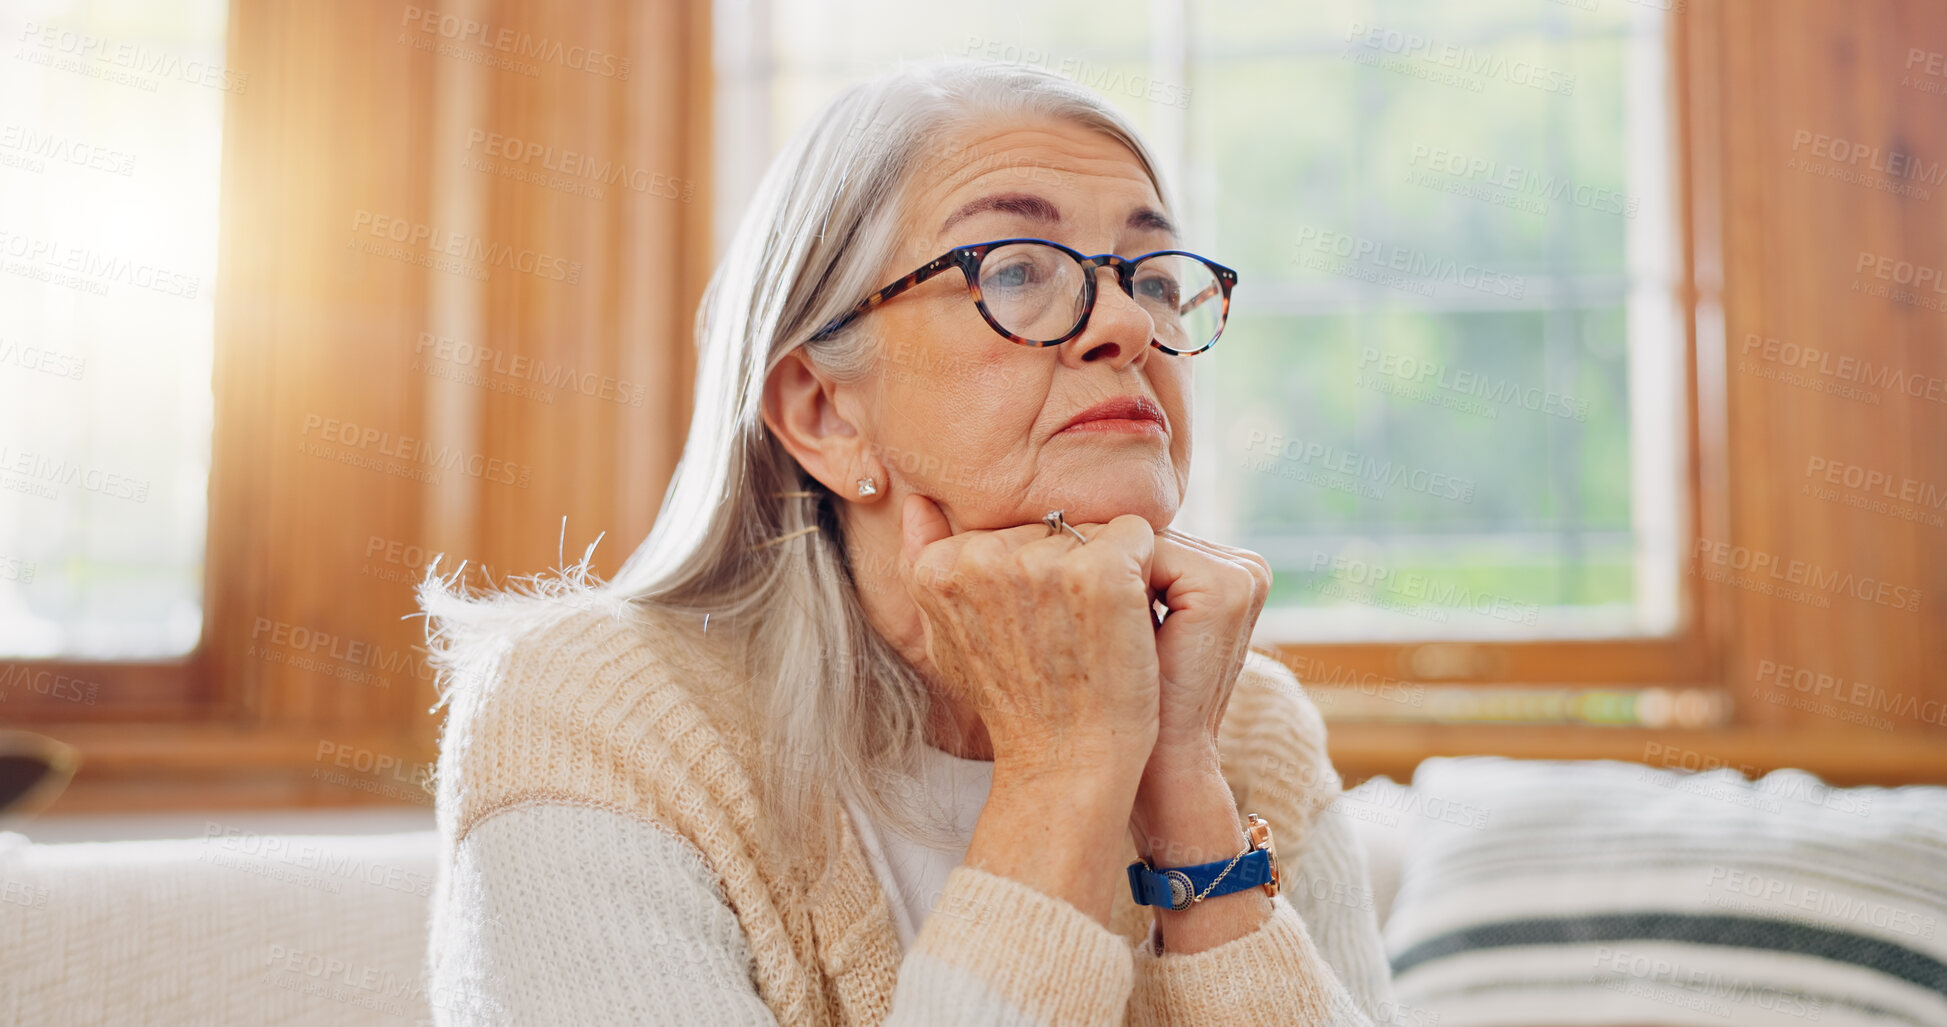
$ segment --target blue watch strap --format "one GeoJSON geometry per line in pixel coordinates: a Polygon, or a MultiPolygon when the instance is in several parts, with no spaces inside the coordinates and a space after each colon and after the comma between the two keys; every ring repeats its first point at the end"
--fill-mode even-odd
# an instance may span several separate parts
{"type": "Polygon", "coordinates": [[[1208,898],[1227,894],[1270,883],[1272,852],[1261,848],[1247,853],[1233,863],[1229,858],[1198,865],[1162,870],[1152,869],[1139,859],[1127,867],[1133,899],[1138,904],[1181,910],[1192,904],[1193,896],[1208,898]]]}

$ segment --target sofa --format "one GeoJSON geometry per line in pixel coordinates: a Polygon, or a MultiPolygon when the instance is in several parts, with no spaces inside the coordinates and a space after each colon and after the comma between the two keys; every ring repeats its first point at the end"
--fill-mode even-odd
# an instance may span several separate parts
{"type": "Polygon", "coordinates": [[[20,832],[0,833],[0,945],[6,968],[0,994],[0,1024],[70,1024],[405,1025],[431,1023],[431,1002],[422,983],[427,907],[435,867],[437,836],[433,831],[371,835],[267,835],[214,824],[194,838],[37,845],[20,832]]]}
{"type": "MultiPolygon", "coordinates": [[[[1401,1027],[1538,1024],[1947,1024],[1947,815],[1947,788],[1835,789],[1793,770],[1750,782],[1728,770],[1694,775],[1625,763],[1521,761],[1476,757],[1426,761],[1409,787],[1381,778],[1361,784],[1320,815],[1349,817],[1367,851],[1369,889],[1295,875],[1289,885],[1369,908],[1382,925],[1396,973],[1396,1001],[1383,1018],[1401,1027]]],[[[209,820],[192,838],[55,844],[32,841],[33,825],[0,834],[0,948],[6,968],[0,1022],[26,1024],[428,1024],[443,998],[424,987],[425,919],[435,872],[435,832],[342,835],[266,832],[209,820]]]]}

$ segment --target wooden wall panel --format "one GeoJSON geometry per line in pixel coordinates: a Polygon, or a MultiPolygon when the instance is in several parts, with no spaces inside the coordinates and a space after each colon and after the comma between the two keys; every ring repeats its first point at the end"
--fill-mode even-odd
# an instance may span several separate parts
{"type": "Polygon", "coordinates": [[[1791,585],[1793,560],[1811,566],[1802,598],[1732,589],[1739,612],[1727,654],[1727,676],[1749,725],[1859,728],[1861,737],[1916,732],[1947,745],[1947,447],[1947,234],[1947,71],[1947,18],[1928,0],[1886,0],[1845,6],[1809,0],[1726,0],[1694,12],[1719,20],[1712,34],[1721,111],[1726,395],[1730,449],[1727,550],[1705,550],[1698,568],[1731,571],[1752,582],[1791,585]],[[1785,576],[1734,569],[1746,558],[1786,566],[1785,576]]]}

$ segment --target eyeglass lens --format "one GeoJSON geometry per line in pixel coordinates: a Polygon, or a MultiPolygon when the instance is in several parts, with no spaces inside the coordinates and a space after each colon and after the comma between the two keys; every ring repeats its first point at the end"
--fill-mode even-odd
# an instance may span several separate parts
{"type": "MultiPolygon", "coordinates": [[[[1070,334],[1081,320],[1087,286],[1084,267],[1066,252],[1042,244],[1016,243],[994,249],[982,260],[979,285],[981,297],[993,319],[1011,334],[1035,342],[1050,342],[1070,334]]],[[[1216,337],[1223,308],[1221,285],[1207,264],[1187,256],[1164,254],[1145,259],[1135,268],[1133,297],[1150,315],[1158,341],[1175,350],[1196,351],[1208,345],[1216,337]]]]}

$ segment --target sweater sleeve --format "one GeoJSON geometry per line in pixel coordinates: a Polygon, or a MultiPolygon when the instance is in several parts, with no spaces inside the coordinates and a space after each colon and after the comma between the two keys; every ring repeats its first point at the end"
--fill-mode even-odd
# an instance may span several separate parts
{"type": "Polygon", "coordinates": [[[1255,932],[1198,953],[1156,953],[1147,940],[1135,951],[1136,977],[1128,1023],[1145,1027],[1216,1027],[1220,1025],[1243,1027],[1371,1027],[1372,1022],[1313,943],[1306,924],[1282,893],[1273,900],[1273,913],[1255,932]]]}
{"type": "Polygon", "coordinates": [[[515,806],[484,818],[459,842],[436,890],[428,949],[430,1002],[438,1025],[562,1023],[773,1025],[777,1022],[754,988],[751,956],[740,927],[696,849],[675,833],[610,810],[555,802],[515,806]]]}
{"type": "MultiPolygon", "coordinates": [[[[606,809],[542,802],[493,813],[461,840],[436,896],[428,958],[435,1022],[441,1025],[555,1022],[585,1023],[771,1025],[777,1021],[756,990],[752,958],[742,928],[700,853],[676,832],[606,809]]],[[[1012,880],[963,866],[951,874],[937,907],[901,964],[888,1027],[1033,1027],[1044,1024],[1120,1024],[1133,980],[1128,943],[1068,904],[1012,880]]]]}
{"type": "Polygon", "coordinates": [[[1129,943],[1070,904],[1017,881],[962,864],[954,870],[901,965],[890,1024],[905,1027],[936,1024],[960,1027],[1027,1027],[1031,1025],[1109,1025],[1122,1023],[1133,985],[1133,961],[1129,943]]]}

